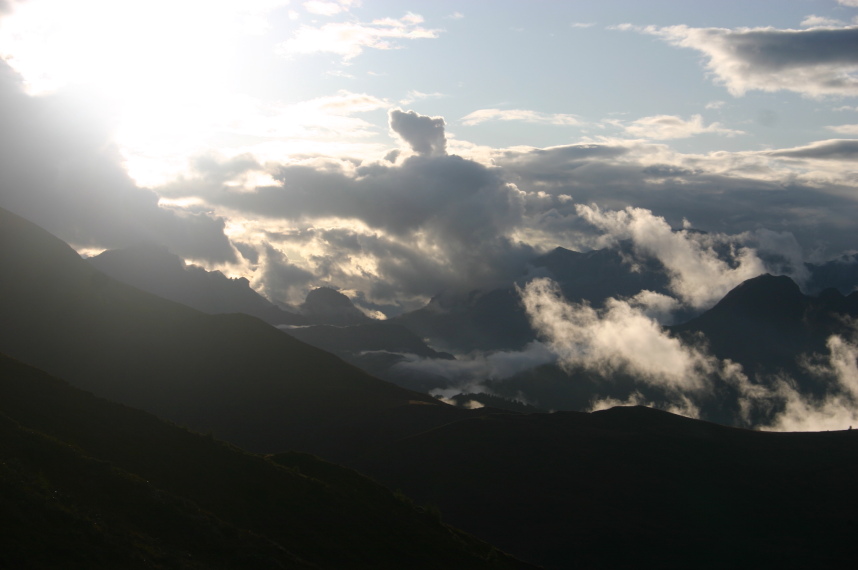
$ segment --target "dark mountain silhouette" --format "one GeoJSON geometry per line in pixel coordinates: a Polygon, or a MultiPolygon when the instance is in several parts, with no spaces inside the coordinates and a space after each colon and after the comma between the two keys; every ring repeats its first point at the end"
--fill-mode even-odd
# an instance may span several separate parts
{"type": "Polygon", "coordinates": [[[852,567],[858,560],[855,479],[858,474],[858,431],[811,433],[765,433],[726,427],[637,406],[593,413],[561,412],[552,414],[494,415],[457,422],[398,441],[360,460],[360,469],[391,487],[400,488],[418,500],[437,504],[445,519],[523,559],[552,568],[769,568],[852,567]]]}
{"type": "MultiPolygon", "coordinates": [[[[511,283],[509,287],[486,291],[475,291],[466,296],[447,294],[438,295],[424,308],[391,319],[402,324],[441,349],[456,352],[468,352],[474,350],[518,350],[537,338],[514,287],[511,283]]],[[[550,277],[558,283],[565,297],[572,302],[587,301],[598,307],[609,297],[630,297],[645,289],[666,294],[668,281],[662,265],[658,261],[639,262],[634,267],[626,261],[631,258],[631,244],[622,241],[616,248],[581,253],[559,247],[530,261],[528,272],[522,271],[522,281],[539,276],[550,277]]]]}
{"type": "Polygon", "coordinates": [[[804,264],[811,275],[805,287],[810,294],[817,294],[826,289],[833,288],[838,290],[841,294],[847,295],[858,289],[858,253],[844,256],[818,264],[804,264]]]}
{"type": "Polygon", "coordinates": [[[712,352],[720,358],[727,358],[740,363],[749,372],[772,373],[783,370],[797,377],[802,377],[802,370],[797,361],[798,356],[824,352],[827,338],[833,334],[849,336],[852,330],[843,317],[858,317],[858,293],[852,293],[847,298],[834,289],[824,290],[817,298],[802,294],[798,286],[789,277],[766,274],[746,281],[731,291],[711,309],[683,324],[670,327],[671,331],[693,341],[703,334],[712,352]]]}
{"type": "Polygon", "coordinates": [[[601,306],[607,298],[631,297],[644,290],[668,294],[668,279],[662,264],[656,260],[637,261],[634,268],[627,259],[634,259],[631,244],[627,242],[621,242],[614,248],[595,250],[583,253],[559,247],[531,262],[534,268],[546,270],[549,276],[559,284],[564,295],[570,302],[586,301],[595,306],[601,306]]]}
{"type": "Polygon", "coordinates": [[[328,287],[320,287],[309,292],[304,302],[298,308],[301,314],[305,316],[311,324],[337,325],[343,326],[370,323],[372,319],[355,307],[351,300],[345,295],[340,292],[328,287]]]}
{"type": "Polygon", "coordinates": [[[303,325],[309,323],[301,315],[284,311],[254,291],[246,278],[230,279],[218,271],[208,271],[201,267],[186,264],[179,256],[168,251],[166,247],[152,244],[143,244],[120,250],[107,251],[86,260],[100,271],[114,279],[167,299],[186,305],[206,313],[242,313],[254,316],[273,324],[303,325]]]}
{"type": "Polygon", "coordinates": [[[390,367],[404,360],[407,354],[425,358],[454,359],[452,355],[431,349],[425,342],[404,326],[389,321],[374,321],[369,323],[350,326],[340,326],[324,325],[282,329],[287,333],[307,343],[332,353],[374,375],[401,385],[390,367]]]}
{"type": "Polygon", "coordinates": [[[66,244],[23,219],[0,210],[0,315],[0,350],[103,397],[138,407],[202,432],[212,431],[216,436],[254,451],[304,450],[332,458],[343,458],[371,445],[437,426],[469,412],[443,404],[428,395],[407,391],[370,376],[324,351],[309,346],[252,317],[239,314],[209,315],[141,291],[111,279],[84,261],[66,244]]]}
{"type": "Polygon", "coordinates": [[[396,495],[357,473],[304,454],[286,453],[273,461],[161,421],[146,413],[102,400],[0,354],[0,567],[20,569],[37,568],[177,568],[190,569],[237,568],[512,568],[524,566],[490,546],[439,522],[436,510],[416,505],[400,494],[396,495]]]}

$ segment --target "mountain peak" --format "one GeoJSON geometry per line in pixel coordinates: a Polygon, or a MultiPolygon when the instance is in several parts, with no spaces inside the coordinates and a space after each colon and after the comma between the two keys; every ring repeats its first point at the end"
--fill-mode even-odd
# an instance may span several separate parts
{"type": "Polygon", "coordinates": [[[767,273],[745,281],[733,289],[720,301],[713,307],[712,311],[728,310],[742,314],[765,316],[778,320],[799,315],[804,309],[807,299],[801,292],[797,284],[790,278],[786,276],[775,276],[767,273]]]}
{"type": "Polygon", "coordinates": [[[319,287],[309,292],[304,302],[299,308],[301,313],[317,324],[344,325],[351,325],[369,322],[373,320],[356,308],[349,297],[331,287],[319,287]]]}

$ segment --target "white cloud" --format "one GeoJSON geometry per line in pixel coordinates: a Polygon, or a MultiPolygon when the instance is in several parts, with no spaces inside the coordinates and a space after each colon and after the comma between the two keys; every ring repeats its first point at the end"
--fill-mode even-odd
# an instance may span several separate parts
{"type": "Polygon", "coordinates": [[[637,28],[626,25],[619,29],[634,29],[661,37],[673,45],[699,50],[708,57],[707,68],[734,96],[740,96],[750,90],[774,91],[787,90],[815,97],[830,95],[853,96],[858,95],[858,51],[854,48],[858,37],[858,26],[835,28],[815,28],[804,30],[761,28],[724,29],[720,28],[694,28],[683,25],[664,27],[637,28]]]}
{"type": "Polygon", "coordinates": [[[411,90],[407,93],[406,97],[400,100],[400,104],[407,105],[416,101],[428,99],[432,99],[445,97],[444,93],[436,92],[430,93],[426,93],[415,90],[411,90]]]}
{"type": "Polygon", "coordinates": [[[844,6],[854,7],[858,7],[858,0],[837,0],[838,3],[844,6]]]}
{"type": "Polygon", "coordinates": [[[504,110],[493,108],[491,109],[481,109],[468,114],[461,119],[462,123],[466,125],[471,126],[490,121],[519,121],[529,123],[546,124],[570,126],[580,125],[581,121],[576,116],[569,114],[549,114],[531,110],[515,109],[504,110]]]}
{"type": "Polygon", "coordinates": [[[711,133],[731,136],[745,133],[741,131],[729,129],[716,122],[705,126],[700,114],[692,116],[689,121],[673,115],[660,115],[641,118],[630,123],[623,127],[626,133],[632,136],[645,139],[661,140],[685,138],[701,134],[711,133]]]}
{"type": "Polygon", "coordinates": [[[578,204],[576,208],[578,215],[605,232],[604,238],[611,241],[631,239],[638,254],[660,260],[671,278],[670,288],[684,302],[695,308],[708,308],[741,282],[766,272],[766,267],[753,250],[747,247],[742,247],[734,237],[715,234],[701,234],[684,230],[674,232],[664,218],[655,215],[649,210],[638,208],[628,208],[618,211],[605,211],[594,205],[590,206],[578,204]],[[722,260],[715,250],[716,246],[727,246],[731,253],[731,263],[722,260]]]}
{"type": "Polygon", "coordinates": [[[320,27],[302,26],[294,33],[293,37],[278,45],[278,53],[282,55],[321,53],[331,53],[339,55],[346,61],[358,56],[367,48],[383,50],[396,49],[400,47],[394,40],[433,39],[439,37],[440,30],[427,28],[421,25],[424,21],[421,15],[410,13],[398,19],[390,18],[375,20],[370,23],[352,22],[327,23],[320,27]]]}
{"type": "Polygon", "coordinates": [[[310,0],[302,4],[307,11],[313,14],[327,16],[331,16],[343,12],[348,11],[351,7],[360,3],[356,0],[340,0],[336,1],[310,0]]]}
{"type": "Polygon", "coordinates": [[[563,297],[558,285],[549,279],[539,278],[530,282],[520,292],[524,306],[533,326],[558,356],[560,364],[568,368],[582,367],[607,376],[619,372],[631,373],[646,383],[664,388],[674,393],[697,392],[709,387],[709,375],[718,371],[718,363],[700,350],[682,345],[681,341],[666,334],[657,322],[627,301],[608,299],[604,309],[597,310],[586,304],[568,303],[563,297]]]}
{"type": "Polygon", "coordinates": [[[858,136],[858,124],[844,124],[846,125],[826,126],[827,129],[842,135],[854,135],[858,136]]]}
{"type": "Polygon", "coordinates": [[[847,25],[843,21],[831,18],[813,15],[809,15],[801,22],[801,26],[806,27],[834,27],[847,25]]]}
{"type": "Polygon", "coordinates": [[[784,381],[778,383],[772,397],[785,401],[785,407],[765,429],[780,431],[807,431],[842,430],[852,426],[858,426],[858,346],[855,342],[855,338],[849,341],[838,335],[833,335],[826,341],[829,352],[824,363],[808,366],[817,376],[829,380],[825,396],[821,398],[800,394],[791,383],[784,381]]]}

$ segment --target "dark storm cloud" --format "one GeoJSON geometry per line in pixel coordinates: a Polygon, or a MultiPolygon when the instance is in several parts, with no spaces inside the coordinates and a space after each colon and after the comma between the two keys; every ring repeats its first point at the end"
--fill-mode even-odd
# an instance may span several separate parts
{"type": "Polygon", "coordinates": [[[850,141],[831,141],[798,149],[740,155],[721,154],[701,157],[668,153],[663,156],[675,163],[648,164],[651,155],[660,156],[666,149],[658,145],[639,145],[612,149],[607,146],[589,160],[581,160],[575,155],[580,150],[572,146],[565,161],[562,149],[506,152],[494,160],[522,191],[546,193],[554,197],[569,196],[566,201],[554,201],[549,206],[529,201],[525,221],[542,227],[547,233],[574,241],[574,233],[586,232],[575,210],[575,204],[598,204],[607,209],[620,209],[630,206],[644,208],[664,217],[674,228],[681,227],[685,218],[697,229],[734,234],[764,230],[792,233],[808,251],[819,247],[828,255],[855,248],[854,220],[858,218],[858,204],[852,186],[824,180],[803,182],[800,177],[773,170],[769,157],[814,158],[849,159],[854,149],[850,141]]]}
{"type": "Polygon", "coordinates": [[[731,44],[736,56],[754,66],[770,71],[809,66],[841,63],[858,64],[858,27],[838,29],[783,30],[750,30],[731,34],[731,44]]]}
{"type": "Polygon", "coordinates": [[[767,152],[768,156],[794,158],[819,159],[844,160],[858,160],[858,140],[831,140],[827,141],[822,141],[806,146],[767,152]]]}
{"type": "Polygon", "coordinates": [[[4,62],[0,62],[0,197],[0,205],[40,225],[65,240],[80,246],[119,248],[143,241],[162,243],[183,256],[214,261],[233,260],[234,252],[223,232],[225,221],[202,214],[184,214],[159,207],[156,193],[136,186],[123,169],[122,158],[110,140],[111,125],[102,119],[97,111],[98,103],[87,94],[65,92],[37,98],[22,93],[19,79],[4,62]]]}
{"type": "Polygon", "coordinates": [[[445,124],[444,119],[439,117],[431,117],[420,115],[412,111],[403,111],[399,109],[393,109],[389,115],[389,123],[392,130],[410,145],[415,152],[421,155],[432,156],[442,156],[446,154],[446,147],[445,124]]]}
{"type": "Polygon", "coordinates": [[[784,89],[812,96],[833,95],[858,95],[858,78],[854,75],[858,67],[858,26],[835,28],[816,28],[800,30],[764,28],[748,29],[693,28],[686,26],[672,26],[663,28],[651,27],[641,29],[646,33],[657,35],[678,46],[699,50],[708,56],[707,68],[735,95],[741,95],[750,90],[776,91],[784,89]]]}

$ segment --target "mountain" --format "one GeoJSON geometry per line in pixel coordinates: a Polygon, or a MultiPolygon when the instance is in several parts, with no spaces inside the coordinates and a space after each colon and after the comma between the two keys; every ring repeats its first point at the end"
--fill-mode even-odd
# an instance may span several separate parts
{"type": "Polygon", "coordinates": [[[690,340],[704,336],[711,351],[720,358],[728,358],[743,365],[746,371],[772,374],[782,370],[797,378],[803,378],[802,368],[797,360],[800,355],[825,352],[827,338],[834,334],[850,337],[852,330],[843,317],[858,317],[858,292],[853,292],[847,298],[835,289],[827,289],[815,297],[804,295],[790,277],[765,274],[744,282],[732,290],[712,308],[683,324],[670,327],[672,332],[690,340]]]}
{"type": "Polygon", "coordinates": [[[186,264],[180,257],[170,252],[163,246],[151,244],[143,244],[119,250],[109,250],[86,260],[93,266],[113,279],[136,287],[159,296],[211,314],[222,313],[243,313],[257,317],[271,324],[300,325],[309,324],[301,315],[284,311],[254,291],[246,278],[230,279],[218,271],[210,272],[201,267],[186,264]]]}
{"type": "Polygon", "coordinates": [[[858,254],[845,255],[820,264],[804,264],[810,275],[805,287],[809,293],[817,294],[825,289],[832,288],[836,289],[842,294],[847,295],[858,289],[858,254]]]}
{"type": "Polygon", "coordinates": [[[525,566],[494,548],[440,522],[436,510],[420,506],[350,470],[305,454],[291,453],[272,459],[247,453],[209,437],[164,422],[146,413],[105,401],[0,354],[0,567],[17,569],[42,568],[175,568],[179,569],[262,568],[516,568],[525,566]]]}
{"type": "Polygon", "coordinates": [[[286,333],[306,343],[330,352],[369,373],[402,386],[421,391],[420,386],[408,386],[395,371],[394,365],[412,356],[449,360],[455,358],[450,354],[436,351],[431,348],[420,338],[402,325],[386,321],[373,321],[368,323],[349,326],[320,325],[314,326],[281,328],[286,333]]]}
{"type": "Polygon", "coordinates": [[[319,287],[309,292],[305,300],[298,308],[300,313],[305,316],[310,323],[345,326],[370,323],[372,319],[356,308],[348,297],[337,290],[327,287],[319,287]]]}
{"type": "MultiPolygon", "coordinates": [[[[489,291],[473,291],[467,295],[441,294],[432,299],[426,307],[390,319],[403,325],[441,349],[453,352],[469,352],[475,350],[519,350],[536,338],[514,285],[489,291]]],[[[668,281],[662,265],[656,261],[629,263],[632,257],[631,244],[622,241],[617,247],[581,253],[559,247],[530,261],[527,268],[522,268],[520,281],[524,282],[534,277],[549,277],[556,281],[567,299],[574,302],[586,301],[598,307],[609,297],[626,297],[634,295],[645,289],[666,294],[668,281]]]]}
{"type": "Polygon", "coordinates": [[[435,503],[448,521],[522,559],[550,568],[764,568],[853,567],[858,561],[855,481],[858,476],[858,430],[815,433],[770,433],[731,428],[641,407],[629,407],[589,413],[493,415],[456,422],[390,444],[356,462],[361,470],[389,487],[399,488],[419,501],[435,503]]]}
{"type": "Polygon", "coordinates": [[[340,460],[369,446],[434,427],[470,413],[444,404],[427,395],[405,390],[370,376],[330,354],[303,343],[250,316],[238,314],[210,315],[157,297],[111,279],[80,258],[68,245],[19,217],[0,210],[0,323],[0,350],[104,398],[134,406],[202,432],[208,432],[253,451],[301,450],[340,460]]]}

